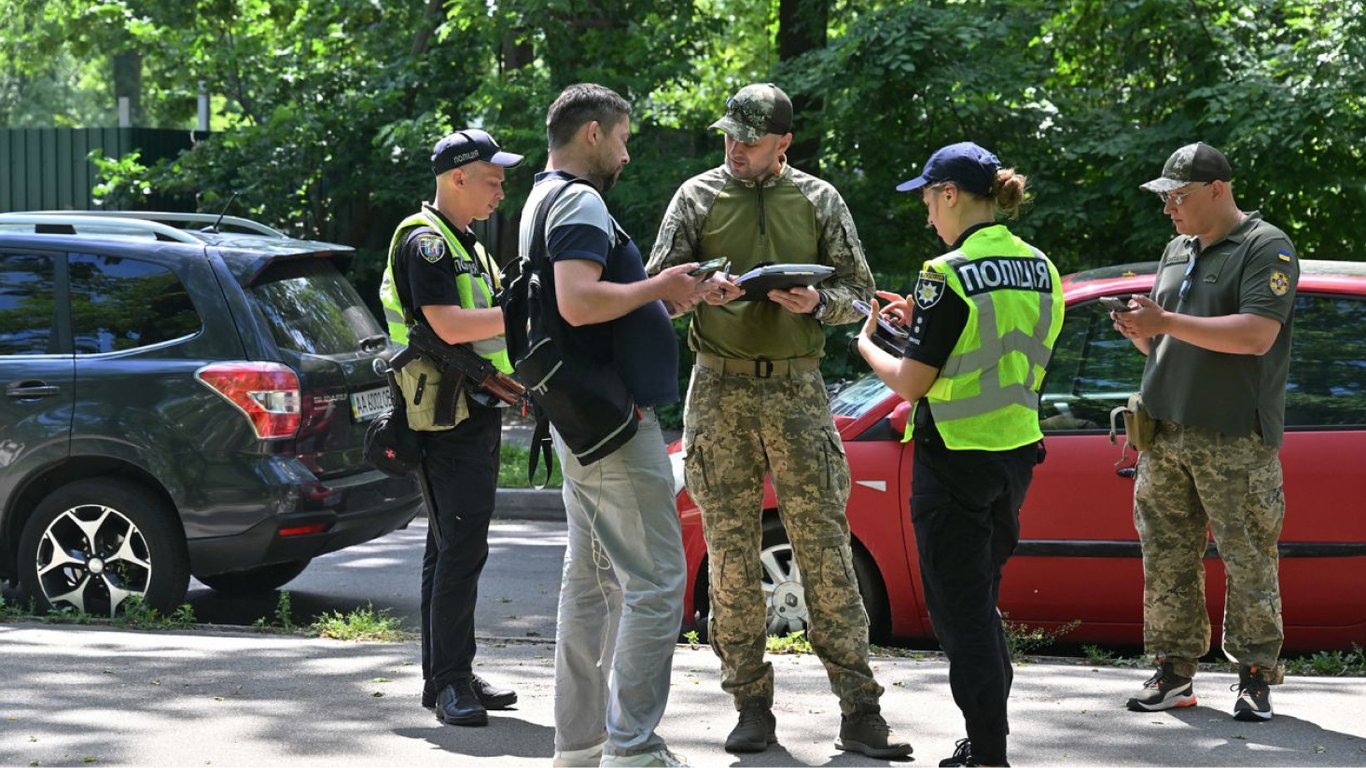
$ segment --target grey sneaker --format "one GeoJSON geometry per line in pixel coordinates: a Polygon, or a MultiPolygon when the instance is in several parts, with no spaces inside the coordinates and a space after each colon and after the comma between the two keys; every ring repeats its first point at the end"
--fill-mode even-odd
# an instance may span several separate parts
{"type": "Polygon", "coordinates": [[[872,712],[855,712],[854,714],[842,716],[840,734],[834,745],[841,750],[859,752],[868,756],[878,758],[898,758],[910,755],[913,750],[909,743],[898,740],[880,713],[872,712]]]}
{"type": "Polygon", "coordinates": [[[737,726],[732,730],[725,743],[725,751],[735,753],[753,753],[765,751],[769,745],[777,743],[776,732],[776,720],[768,704],[761,701],[748,701],[741,705],[737,726]]]}
{"type": "Polygon", "coordinates": [[[1239,682],[1230,687],[1239,693],[1233,709],[1233,717],[1238,721],[1257,722],[1272,719],[1273,712],[1269,699],[1269,686],[1259,673],[1260,669],[1256,666],[1241,666],[1239,672],[1239,682]]]}
{"type": "Polygon", "coordinates": [[[1174,708],[1194,706],[1198,701],[1194,693],[1192,679],[1175,674],[1170,663],[1162,662],[1158,670],[1144,685],[1139,693],[1127,701],[1127,708],[1132,711],[1159,711],[1174,708]]]}

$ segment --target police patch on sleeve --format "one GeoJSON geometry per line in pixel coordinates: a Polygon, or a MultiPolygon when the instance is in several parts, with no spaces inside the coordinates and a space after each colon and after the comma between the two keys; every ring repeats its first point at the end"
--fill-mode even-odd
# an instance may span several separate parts
{"type": "Polygon", "coordinates": [[[445,242],[439,235],[431,234],[423,234],[418,236],[417,241],[417,246],[420,253],[424,259],[430,263],[436,263],[445,255],[447,250],[445,242]]]}
{"type": "Polygon", "coordinates": [[[1277,296],[1282,296],[1286,294],[1289,288],[1289,280],[1287,275],[1283,272],[1277,271],[1272,272],[1269,282],[1270,291],[1277,296]]]}
{"type": "Polygon", "coordinates": [[[946,279],[943,274],[932,271],[921,271],[914,291],[916,307],[927,310],[935,306],[940,299],[946,287],[946,279]]]}

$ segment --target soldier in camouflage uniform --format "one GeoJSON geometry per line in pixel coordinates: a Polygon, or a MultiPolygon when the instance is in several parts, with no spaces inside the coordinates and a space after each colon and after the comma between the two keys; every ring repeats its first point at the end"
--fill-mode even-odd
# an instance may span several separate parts
{"type": "Polygon", "coordinates": [[[1148,356],[1141,389],[1146,410],[1158,421],[1154,442],[1139,460],[1135,493],[1135,521],[1143,546],[1145,646],[1160,668],[1128,705],[1134,711],[1152,711],[1196,704],[1192,680],[1198,659],[1210,650],[1211,629],[1205,603],[1203,558],[1210,529],[1227,573],[1222,650],[1240,665],[1240,684],[1232,715],[1239,720],[1258,721],[1272,718],[1268,686],[1282,682],[1279,654],[1283,638],[1277,548],[1284,515],[1284,499],[1278,451],[1283,437],[1285,392],[1299,261],[1286,235],[1253,212],[1243,213],[1233,199],[1230,164],[1219,150],[1199,142],[1179,149],[1166,162],[1161,177],[1141,186],[1158,194],[1179,235],[1166,246],[1151,296],[1131,299],[1131,311],[1112,313],[1117,328],[1148,356]]]}
{"type": "Polygon", "coordinates": [[[725,132],[725,164],[685,181],[673,198],[655,242],[648,269],[652,273],[680,264],[725,257],[737,274],[765,262],[816,263],[834,266],[834,274],[818,286],[769,291],[768,300],[735,301],[742,289],[717,275],[712,294],[693,311],[688,339],[696,361],[686,403],[683,437],[687,488],[701,509],[710,556],[710,642],[723,663],[723,689],[733,695],[740,721],[725,743],[729,752],[759,752],[776,742],[772,666],[764,661],[766,608],[761,582],[762,495],[765,469],[771,474],[803,584],[811,619],[808,637],[825,666],[843,714],[837,747],[880,757],[907,756],[911,745],[896,740],[879,712],[882,691],[868,664],[868,623],[855,578],[845,506],[850,488],[848,464],[830,413],[819,364],[825,343],[821,325],[846,323],[859,319],[851,301],[871,298],[873,286],[852,218],[839,193],[829,184],[787,165],[784,154],[791,141],[792,105],[778,86],[754,83],[727,101],[726,115],[712,126],[725,132]]]}

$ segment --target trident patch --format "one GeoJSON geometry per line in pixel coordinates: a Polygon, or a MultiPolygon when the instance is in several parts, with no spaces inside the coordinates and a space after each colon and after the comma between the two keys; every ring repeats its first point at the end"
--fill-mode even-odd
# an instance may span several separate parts
{"type": "Polygon", "coordinates": [[[1288,277],[1285,273],[1278,271],[1274,271],[1271,276],[1269,282],[1269,286],[1273,294],[1277,296],[1282,296],[1286,294],[1289,288],[1289,281],[1288,277]]]}
{"type": "Polygon", "coordinates": [[[447,250],[445,242],[440,236],[432,234],[423,234],[418,236],[417,241],[417,246],[420,253],[424,259],[430,263],[436,263],[445,255],[447,250]]]}

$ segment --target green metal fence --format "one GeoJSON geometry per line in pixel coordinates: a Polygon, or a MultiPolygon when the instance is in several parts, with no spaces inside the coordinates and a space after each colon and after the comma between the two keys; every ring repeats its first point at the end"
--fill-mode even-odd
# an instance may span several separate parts
{"type": "MultiPolygon", "coordinates": [[[[0,212],[35,210],[88,210],[96,208],[90,191],[98,180],[95,166],[87,159],[91,150],[100,149],[106,157],[117,158],[133,150],[140,151],[141,162],[148,164],[162,158],[173,157],[191,146],[193,138],[191,131],[139,128],[37,128],[33,129],[0,129],[0,212]]],[[[177,209],[185,207],[172,201],[163,201],[177,209]]]]}

